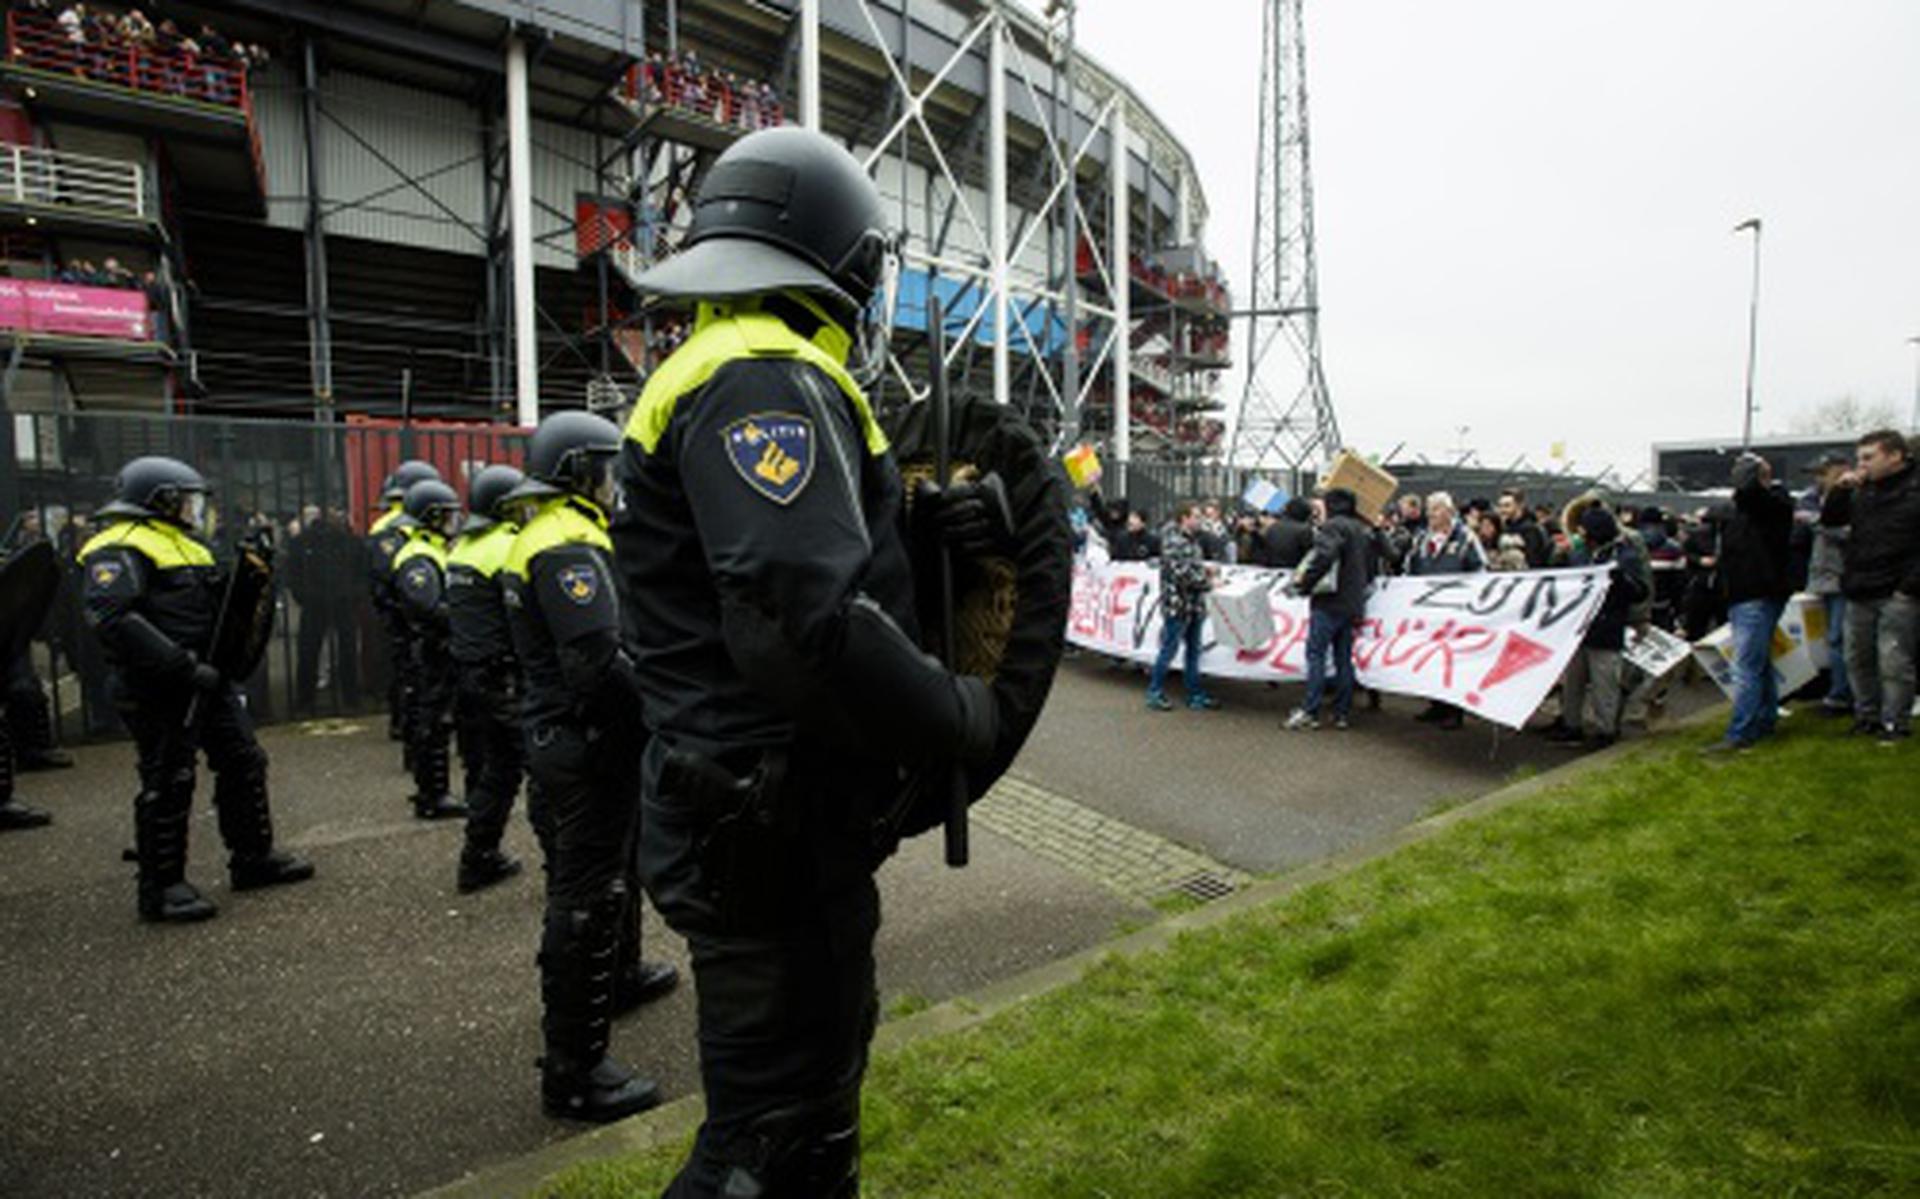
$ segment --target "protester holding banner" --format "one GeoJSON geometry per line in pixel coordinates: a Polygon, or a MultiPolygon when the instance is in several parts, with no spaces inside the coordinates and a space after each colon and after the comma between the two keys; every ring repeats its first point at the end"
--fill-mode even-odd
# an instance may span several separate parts
{"type": "Polygon", "coordinates": [[[1709,750],[1716,753],[1743,751],[1774,732],[1781,698],[1771,656],[1774,631],[1795,588],[1789,570],[1794,503],[1783,487],[1774,482],[1771,465],[1761,456],[1747,452],[1733,464],[1734,509],[1721,534],[1719,562],[1734,644],[1733,669],[1734,682],[1733,713],[1723,739],[1709,750]]]}
{"type": "Polygon", "coordinates": [[[1336,729],[1347,729],[1355,684],[1354,648],[1355,622],[1363,615],[1372,574],[1374,530],[1358,518],[1355,493],[1343,488],[1332,488],[1324,497],[1327,517],[1315,535],[1314,546],[1293,579],[1294,590],[1311,596],[1306,666],[1307,688],[1304,703],[1288,718],[1285,727],[1295,731],[1318,729],[1320,709],[1326,692],[1328,655],[1332,655],[1333,676],[1332,715],[1336,729]],[[1333,578],[1331,587],[1323,587],[1323,579],[1333,578]]]}
{"type": "MultiPolygon", "coordinates": [[[[1487,561],[1479,540],[1457,515],[1454,500],[1449,492],[1434,492],[1426,499],[1427,531],[1413,545],[1405,560],[1405,573],[1412,576],[1476,573],[1487,570],[1487,561]]],[[[1450,731],[1464,727],[1464,713],[1459,707],[1438,701],[1433,701],[1416,719],[1450,731]]]]}
{"type": "Polygon", "coordinates": [[[1167,673],[1175,650],[1184,650],[1182,682],[1187,694],[1187,706],[1195,711],[1219,708],[1219,702],[1205,690],[1200,669],[1201,637],[1206,611],[1206,596],[1213,583],[1201,541],[1202,516],[1199,508],[1190,502],[1181,504],[1160,537],[1162,632],[1160,646],[1150,677],[1146,705],[1152,711],[1168,711],[1173,706],[1164,693],[1167,673]]]}
{"type": "Polygon", "coordinates": [[[1577,566],[1613,565],[1604,597],[1562,679],[1561,716],[1547,736],[1558,744],[1595,749],[1604,748],[1617,740],[1623,704],[1622,679],[1622,653],[1633,606],[1645,598],[1646,588],[1634,557],[1639,551],[1622,535],[1617,519],[1604,503],[1588,498],[1577,518],[1579,534],[1570,544],[1570,562],[1577,566]]]}

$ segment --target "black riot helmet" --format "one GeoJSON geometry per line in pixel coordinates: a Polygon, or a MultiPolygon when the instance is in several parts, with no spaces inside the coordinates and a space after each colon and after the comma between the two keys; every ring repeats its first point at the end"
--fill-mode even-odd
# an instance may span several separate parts
{"type": "Polygon", "coordinates": [[[503,509],[508,495],[525,483],[525,475],[517,468],[502,463],[485,467],[474,476],[469,485],[469,516],[463,528],[467,531],[477,531],[490,527],[505,516],[503,509]]]}
{"type": "Polygon", "coordinates": [[[388,502],[403,501],[410,487],[416,483],[429,480],[443,481],[437,468],[430,463],[416,459],[402,462],[386,479],[382,492],[382,499],[388,502]]]}
{"type": "Polygon", "coordinates": [[[420,480],[407,488],[403,502],[405,514],[422,527],[449,537],[457,528],[460,512],[460,500],[454,489],[437,478],[420,480]]]}
{"type": "Polygon", "coordinates": [[[850,327],[886,279],[897,245],[888,228],[879,191],[852,153],[822,134],[793,125],[754,132],[734,143],[713,164],[697,190],[690,227],[679,253],[643,273],[634,283],[641,292],[670,297],[721,299],[794,289],[822,296],[850,327]]]}
{"type": "Polygon", "coordinates": [[[159,456],[143,456],[127,462],[116,476],[115,499],[100,509],[100,516],[131,516],[163,519],[189,529],[200,530],[204,521],[207,485],[203,477],[192,467],[174,458],[159,456]]]}
{"type": "Polygon", "coordinates": [[[610,466],[621,445],[620,429],[603,417],[577,409],[553,413],[542,420],[528,441],[525,480],[504,498],[514,500],[568,493],[607,503],[601,492],[610,466]]]}

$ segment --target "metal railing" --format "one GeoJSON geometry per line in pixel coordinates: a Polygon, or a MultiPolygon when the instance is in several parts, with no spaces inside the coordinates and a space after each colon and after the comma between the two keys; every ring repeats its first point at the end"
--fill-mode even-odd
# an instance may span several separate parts
{"type": "Polygon", "coordinates": [[[15,9],[7,14],[8,53],[12,63],[166,98],[192,101],[240,111],[252,119],[246,62],[237,57],[171,47],[130,44],[120,40],[103,40],[94,31],[65,29],[49,14],[15,9]]]}
{"type": "Polygon", "coordinates": [[[251,713],[262,724],[305,716],[366,712],[383,706],[391,668],[384,631],[370,606],[364,532],[379,507],[379,484],[400,460],[414,456],[434,463],[459,492],[482,464],[521,460],[524,432],[500,425],[378,422],[332,423],[108,413],[25,413],[0,411],[0,531],[23,528],[26,514],[59,551],[69,576],[31,651],[34,666],[48,685],[60,735],[65,740],[121,735],[109,695],[107,665],[80,612],[78,567],[72,555],[96,527],[90,517],[109,499],[119,465],[142,454],[166,454],[190,463],[210,481],[215,519],[209,542],[224,561],[241,533],[268,526],[277,536],[275,627],[263,665],[246,684],[251,713]]]}
{"type": "Polygon", "coordinates": [[[138,163],[21,145],[0,147],[0,202],[47,207],[74,207],[145,220],[149,207],[144,167],[138,163]]]}

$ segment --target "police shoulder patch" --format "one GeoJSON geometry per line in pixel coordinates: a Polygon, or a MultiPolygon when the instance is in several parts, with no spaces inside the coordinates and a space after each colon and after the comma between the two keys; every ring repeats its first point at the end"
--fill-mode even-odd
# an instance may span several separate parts
{"type": "Polygon", "coordinates": [[[93,563],[90,568],[90,579],[95,586],[103,588],[110,587],[121,577],[125,569],[125,563],[112,559],[103,559],[93,563]]]}
{"type": "Polygon", "coordinates": [[[591,604],[599,592],[600,576],[596,567],[588,562],[564,566],[556,575],[558,585],[563,595],[573,603],[583,606],[591,604]]]}
{"type": "Polygon", "coordinates": [[[809,483],[815,463],[815,430],[812,420],[806,416],[790,413],[762,413],[731,422],[721,433],[728,457],[741,478],[755,491],[780,505],[791,503],[809,483]]]}

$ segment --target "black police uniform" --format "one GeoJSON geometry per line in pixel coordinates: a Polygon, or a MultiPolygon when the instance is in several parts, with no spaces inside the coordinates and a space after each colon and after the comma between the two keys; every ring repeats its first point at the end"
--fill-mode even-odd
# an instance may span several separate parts
{"type": "Polygon", "coordinates": [[[991,738],[991,703],[979,681],[955,677],[918,649],[899,474],[858,387],[843,367],[850,338],[807,298],[786,295],[702,306],[693,335],[652,378],[629,423],[622,461],[623,514],[613,533],[627,623],[654,738],[645,760],[640,865],[649,896],[692,949],[707,1116],[691,1158],[668,1195],[853,1196],[857,1190],[858,1096],[877,1010],[872,946],[880,916],[873,872],[897,844],[903,764],[975,755],[991,738]]]}
{"type": "Polygon", "coordinates": [[[408,744],[406,724],[410,687],[406,656],[409,644],[407,625],[392,589],[394,557],[406,543],[412,524],[397,499],[373,522],[367,537],[367,567],[370,601],[386,633],[389,663],[387,690],[390,738],[408,744]]]}
{"type": "Polygon", "coordinates": [[[517,867],[501,857],[499,847],[526,769],[525,742],[520,725],[520,669],[515,656],[502,587],[502,573],[519,527],[508,521],[476,516],[482,527],[462,531],[448,554],[446,572],[451,657],[457,672],[456,718],[468,747],[465,793],[469,810],[460,877],[461,890],[469,890],[517,867]]]}
{"type": "Polygon", "coordinates": [[[224,577],[208,549],[171,521],[111,511],[102,512],[115,521],[89,540],[77,554],[84,573],[84,611],[113,668],[110,687],[117,710],[136,741],[140,790],[134,805],[139,909],[146,919],[196,918],[213,914],[211,906],[192,894],[182,915],[170,915],[168,889],[183,883],[197,752],[204,752],[215,777],[214,800],[234,890],[309,878],[311,865],[275,850],[267,786],[268,757],[255,738],[252,723],[236,684],[198,668],[214,632],[224,577]]]}
{"type": "Polygon", "coordinates": [[[631,1111],[657,1100],[657,1088],[613,1065],[607,1055],[612,1015],[672,985],[672,971],[641,963],[637,880],[634,867],[639,762],[647,740],[632,663],[620,644],[620,602],[612,581],[606,514],[589,499],[550,492],[518,533],[501,574],[512,636],[525,679],[521,713],[528,740],[530,815],[546,861],[546,908],[540,952],[545,1044],[543,1096],[550,1114],[607,1119],[591,1096],[622,1091],[631,1111]]]}
{"type": "Polygon", "coordinates": [[[450,799],[450,757],[454,696],[454,666],[448,650],[449,626],[445,564],[445,539],[435,530],[417,526],[394,557],[392,595],[406,631],[406,653],[402,663],[409,680],[405,695],[407,710],[404,725],[415,788],[413,799],[416,815],[428,819],[465,815],[465,809],[450,799]]]}

